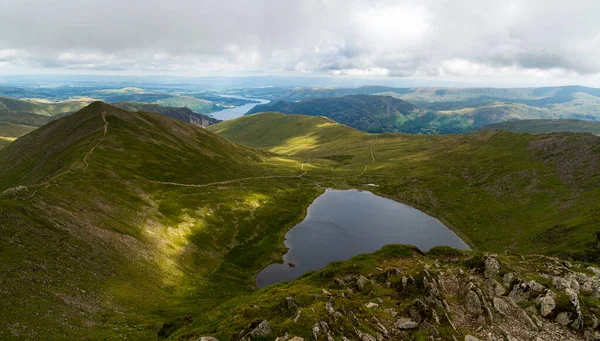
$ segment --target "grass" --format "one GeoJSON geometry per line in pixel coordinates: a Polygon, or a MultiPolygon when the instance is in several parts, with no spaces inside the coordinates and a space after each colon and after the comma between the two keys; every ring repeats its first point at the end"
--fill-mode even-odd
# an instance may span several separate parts
{"type": "Polygon", "coordinates": [[[431,135],[379,134],[373,149],[376,162],[372,162],[370,150],[377,135],[363,133],[318,117],[264,113],[236,119],[208,127],[213,131],[238,143],[290,156],[312,159],[311,168],[307,176],[323,186],[342,188],[362,188],[364,184],[373,183],[380,186],[368,189],[375,193],[413,206],[434,216],[454,230],[474,248],[496,252],[505,252],[560,254],[580,258],[592,247],[597,229],[595,222],[600,216],[593,203],[599,196],[597,186],[599,165],[598,161],[600,144],[596,138],[569,134],[541,135],[537,136],[503,132],[483,132],[466,135],[431,135]],[[570,161],[583,157],[590,171],[580,172],[579,166],[570,161]],[[557,236],[551,229],[557,225],[564,225],[557,236]],[[575,152],[586,148],[590,153],[575,152]],[[360,177],[366,165],[368,170],[360,177]],[[572,147],[560,149],[560,145],[572,147]]]}
{"type": "MultiPolygon", "coordinates": [[[[0,286],[3,303],[0,307],[0,339],[12,336],[28,339],[153,339],[164,323],[186,324],[185,316],[195,317],[189,328],[200,330],[223,330],[224,339],[257,312],[244,303],[257,299],[267,315],[281,309],[281,295],[294,295],[299,302],[323,310],[323,303],[311,303],[311,296],[335,275],[365,272],[390,260],[401,261],[417,251],[404,247],[385,247],[379,254],[358,256],[348,263],[335,263],[319,272],[306,275],[295,284],[280,284],[256,291],[262,296],[252,296],[256,272],[282,257],[284,234],[304,217],[308,205],[327,187],[360,188],[371,182],[380,186],[368,188],[377,194],[410,204],[436,217],[459,233],[473,248],[489,251],[579,255],[594,239],[598,193],[595,183],[593,142],[586,146],[589,172],[573,172],[570,151],[554,150],[547,137],[489,131],[465,136],[414,136],[399,134],[369,135],[319,117],[259,113],[210,127],[220,135],[158,114],[129,112],[97,102],[75,114],[60,119],[30,133],[0,151],[0,193],[0,229],[0,286]],[[103,111],[108,125],[105,137],[103,111]],[[570,180],[581,177],[575,186],[570,180]]],[[[577,147],[582,139],[576,135],[566,145],[577,147]]],[[[434,251],[454,258],[450,250],[434,251]]],[[[559,141],[572,135],[551,135],[559,141]]]]}

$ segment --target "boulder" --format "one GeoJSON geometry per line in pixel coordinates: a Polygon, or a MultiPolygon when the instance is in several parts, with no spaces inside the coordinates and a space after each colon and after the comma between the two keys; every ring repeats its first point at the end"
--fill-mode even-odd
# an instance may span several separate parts
{"type": "Polygon", "coordinates": [[[486,289],[489,295],[493,297],[494,296],[503,296],[506,292],[505,288],[497,281],[492,278],[488,278],[485,283],[486,289]]]}
{"type": "Polygon", "coordinates": [[[361,291],[363,291],[368,283],[369,282],[367,278],[361,275],[357,281],[358,290],[361,291]]]}
{"type": "Polygon", "coordinates": [[[500,271],[500,267],[498,262],[496,258],[494,257],[487,257],[485,261],[484,277],[488,279],[499,275],[500,271]]]}
{"type": "Polygon", "coordinates": [[[516,303],[524,302],[538,296],[546,291],[545,287],[534,280],[530,280],[530,281],[518,283],[519,284],[514,285],[508,296],[512,298],[516,303]]]}
{"type": "Polygon", "coordinates": [[[503,276],[503,284],[508,290],[509,288],[510,290],[512,281],[516,278],[516,274],[514,273],[508,273],[503,276]]]}
{"type": "Polygon", "coordinates": [[[254,337],[259,336],[264,336],[269,335],[272,333],[270,325],[268,321],[264,320],[250,332],[250,336],[254,337]]]}
{"type": "Polygon", "coordinates": [[[546,317],[550,315],[556,306],[555,300],[551,294],[547,294],[547,295],[539,299],[540,309],[540,313],[542,317],[546,317]]]}
{"type": "Polygon", "coordinates": [[[415,322],[420,323],[427,319],[428,315],[428,309],[427,305],[417,298],[412,304],[409,310],[411,317],[415,322]]]}
{"type": "Polygon", "coordinates": [[[505,316],[509,314],[509,311],[511,306],[506,297],[494,297],[493,300],[493,306],[496,311],[505,316]]]}
{"type": "Polygon", "coordinates": [[[555,321],[560,324],[564,326],[566,326],[572,323],[573,321],[572,317],[571,319],[572,313],[570,312],[561,312],[556,316],[555,321]]]}
{"type": "Polygon", "coordinates": [[[481,302],[479,298],[475,292],[471,291],[469,291],[466,296],[465,305],[466,310],[471,314],[476,315],[480,315],[482,312],[482,307],[481,302]]]}
{"type": "Polygon", "coordinates": [[[404,330],[413,329],[417,328],[420,324],[416,322],[409,318],[400,318],[394,323],[394,327],[398,329],[404,330]]]}

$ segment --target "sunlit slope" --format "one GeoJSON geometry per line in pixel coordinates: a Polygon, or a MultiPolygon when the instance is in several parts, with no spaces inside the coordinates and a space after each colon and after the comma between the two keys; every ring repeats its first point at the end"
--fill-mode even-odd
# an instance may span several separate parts
{"type": "Polygon", "coordinates": [[[164,322],[211,309],[229,298],[253,290],[255,272],[280,257],[285,232],[301,218],[307,206],[321,191],[303,177],[301,160],[280,157],[238,145],[203,129],[158,114],[132,113],[97,101],[73,115],[57,120],[19,139],[0,152],[0,234],[0,273],[2,280],[0,295],[0,339],[15,337],[22,339],[154,339],[164,322]]]}
{"type": "Polygon", "coordinates": [[[598,259],[596,240],[597,224],[600,214],[596,204],[599,200],[600,144],[597,137],[586,134],[527,135],[507,132],[489,131],[466,135],[423,135],[385,134],[375,135],[360,133],[322,118],[295,115],[257,114],[211,126],[212,130],[234,141],[274,152],[311,158],[311,169],[307,175],[323,186],[346,187],[362,187],[369,182],[380,186],[369,188],[377,193],[417,207],[435,216],[454,229],[476,249],[501,252],[506,251],[572,255],[581,259],[598,259]]]}
{"type": "Polygon", "coordinates": [[[537,134],[555,132],[566,132],[589,133],[596,135],[600,135],[600,122],[588,121],[569,119],[554,119],[550,120],[519,120],[490,124],[479,129],[484,130],[506,130],[516,132],[537,134]]]}
{"type": "Polygon", "coordinates": [[[37,128],[35,127],[5,122],[0,122],[0,149],[6,146],[19,137],[24,135],[33,130],[37,128]]]}

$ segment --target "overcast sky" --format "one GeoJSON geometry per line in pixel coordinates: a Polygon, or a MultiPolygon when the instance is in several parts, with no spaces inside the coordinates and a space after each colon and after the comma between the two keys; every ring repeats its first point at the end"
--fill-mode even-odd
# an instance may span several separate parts
{"type": "Polygon", "coordinates": [[[76,73],[132,75],[232,76],[243,75],[291,75],[386,78],[471,82],[481,84],[542,85],[575,83],[600,86],[600,0],[575,0],[567,1],[545,0],[380,1],[326,0],[234,0],[203,1],[181,0],[0,0],[0,74],[76,73]]]}

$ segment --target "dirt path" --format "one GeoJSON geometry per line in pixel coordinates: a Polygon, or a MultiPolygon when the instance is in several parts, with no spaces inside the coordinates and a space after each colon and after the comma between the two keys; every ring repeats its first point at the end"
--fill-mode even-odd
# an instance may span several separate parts
{"type": "MultiPolygon", "coordinates": [[[[377,135],[375,141],[370,147],[370,152],[372,160],[372,164],[376,162],[376,158],[375,158],[373,149],[376,144],[377,144],[378,140],[378,136],[377,135]]],[[[365,165],[365,167],[363,171],[359,174],[359,177],[364,175],[364,174],[367,170],[368,169],[368,165],[365,165]]]]}
{"type": "Polygon", "coordinates": [[[299,178],[303,177],[306,173],[307,175],[307,170],[304,169],[304,165],[312,162],[312,158],[309,158],[306,162],[301,164],[301,168],[303,172],[302,174],[298,175],[299,178]]]}
{"type": "Polygon", "coordinates": [[[85,155],[83,161],[85,164],[83,171],[87,170],[89,166],[88,159],[92,154],[96,148],[97,147],[103,142],[106,136],[108,129],[108,123],[106,119],[106,112],[102,112],[101,115],[102,119],[104,123],[103,130],[103,135],[99,142],[91,148],[89,152],[85,155]]]}

